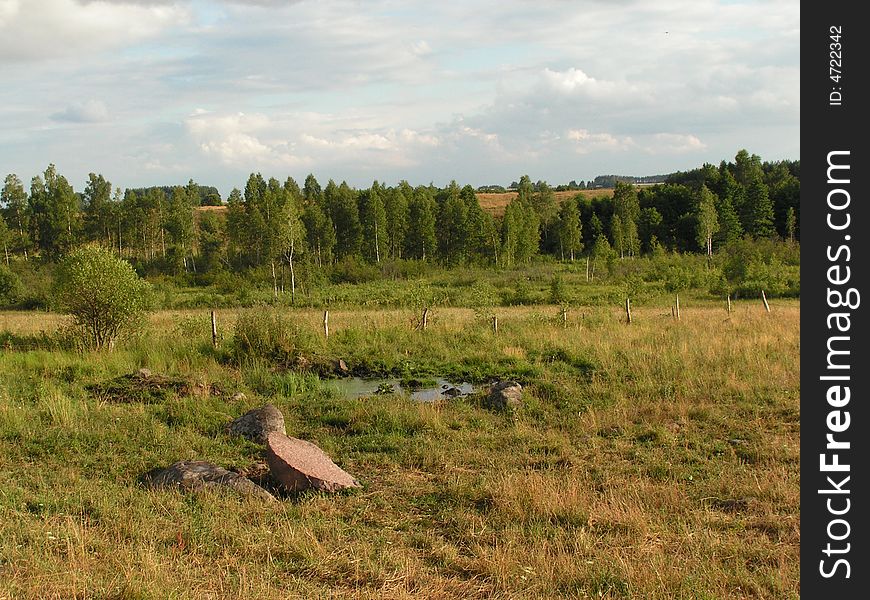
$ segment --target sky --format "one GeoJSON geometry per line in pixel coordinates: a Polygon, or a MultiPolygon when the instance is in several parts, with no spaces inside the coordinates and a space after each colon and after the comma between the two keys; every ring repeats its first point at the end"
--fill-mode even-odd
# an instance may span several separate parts
{"type": "Polygon", "coordinates": [[[799,1],[469,0],[458,2],[367,0],[0,0],[0,174],[16,173],[25,183],[52,163],[80,191],[90,172],[100,173],[120,188],[195,182],[216,186],[225,197],[232,187],[242,188],[250,172],[302,182],[308,173],[364,188],[374,180],[393,184],[403,179],[413,184],[508,184],[524,175],[556,185],[606,174],[655,175],[731,159],[741,147],[768,160],[799,159],[799,1]]]}

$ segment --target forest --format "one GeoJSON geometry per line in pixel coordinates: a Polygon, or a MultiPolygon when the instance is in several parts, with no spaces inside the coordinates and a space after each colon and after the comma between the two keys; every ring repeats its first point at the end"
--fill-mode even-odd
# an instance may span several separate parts
{"type": "MultiPolygon", "coordinates": [[[[114,250],[142,275],[170,277],[185,285],[206,286],[229,277],[241,277],[253,285],[269,285],[274,298],[287,291],[295,303],[297,288],[309,289],[324,281],[353,282],[419,274],[431,268],[471,267],[496,270],[522,268],[537,260],[568,262],[584,261],[587,278],[613,273],[614,260],[692,254],[724,257],[717,287],[746,288],[747,268],[753,262],[769,276],[789,265],[794,276],[798,266],[800,161],[763,162],[759,156],[740,149],[732,161],[668,175],[664,183],[639,187],[615,179],[612,193],[592,195],[581,192],[559,203],[550,184],[521,176],[501,215],[482,209],[474,187],[453,182],[445,187],[412,186],[404,180],[393,186],[375,181],[364,190],[330,180],[324,186],[310,173],[301,186],[291,177],[282,180],[252,172],[242,189],[234,188],[224,203],[216,189],[190,181],[185,186],[120,189],[101,175],[91,173],[82,192],[77,192],[53,164],[31,179],[28,191],[19,175],[7,174],[0,198],[0,243],[4,252],[0,276],[0,306],[40,307],[47,301],[23,288],[38,288],[39,272],[79,245],[97,243],[114,250]]],[[[767,283],[774,293],[799,294],[799,281],[767,283]]]]}

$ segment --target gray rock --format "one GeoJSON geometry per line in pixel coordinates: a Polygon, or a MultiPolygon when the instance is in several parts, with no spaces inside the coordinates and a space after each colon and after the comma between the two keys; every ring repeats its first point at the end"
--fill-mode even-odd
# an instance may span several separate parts
{"type": "Polygon", "coordinates": [[[176,489],[188,491],[214,490],[224,488],[230,489],[243,495],[253,496],[266,501],[275,501],[274,496],[264,489],[246,478],[221,467],[205,461],[179,461],[164,469],[155,469],[142,476],[143,485],[150,489],[176,489]]]}
{"type": "Polygon", "coordinates": [[[232,401],[239,402],[245,401],[247,398],[246,394],[242,392],[236,392],[231,398],[232,401]]]}
{"type": "Polygon", "coordinates": [[[323,450],[309,442],[287,436],[281,433],[273,432],[268,435],[266,447],[266,459],[273,477],[289,491],[294,492],[310,489],[328,492],[335,492],[350,488],[361,488],[361,484],[352,476],[336,465],[323,450]]]}
{"type": "Polygon", "coordinates": [[[140,368],[137,372],[137,376],[141,379],[148,379],[152,377],[152,373],[149,369],[145,368],[140,368]]]}
{"type": "Polygon", "coordinates": [[[521,384],[515,381],[499,381],[491,386],[485,401],[487,407],[499,411],[514,410],[522,405],[522,395],[523,389],[521,384]]]}
{"type": "Polygon", "coordinates": [[[261,407],[251,410],[231,422],[228,426],[228,432],[232,435],[239,435],[257,443],[266,443],[268,434],[273,432],[286,433],[284,417],[278,408],[271,404],[267,404],[261,407]]]}

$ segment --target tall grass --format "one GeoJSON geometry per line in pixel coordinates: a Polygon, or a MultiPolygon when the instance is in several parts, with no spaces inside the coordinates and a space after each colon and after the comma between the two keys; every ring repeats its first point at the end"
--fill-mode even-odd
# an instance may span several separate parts
{"type": "MultiPolygon", "coordinates": [[[[0,350],[0,598],[275,598],[298,597],[397,598],[799,598],[799,303],[777,299],[768,315],[757,301],[739,301],[729,317],[723,303],[682,298],[682,320],[671,320],[667,298],[636,307],[633,324],[625,324],[619,306],[571,306],[566,329],[556,306],[500,307],[498,334],[471,309],[439,307],[427,332],[412,329],[410,311],[331,310],[329,342],[320,337],[320,310],[286,309],[281,315],[305,336],[304,351],[379,373],[520,379],[525,385],[525,406],[513,414],[492,413],[471,397],[426,405],[400,397],[343,398],[313,375],[286,368],[265,354],[236,353],[236,318],[255,317],[257,309],[217,312],[223,338],[213,350],[205,312],[158,312],[145,335],[104,354],[45,348],[0,350]],[[224,493],[183,494],[147,491],[136,483],[141,472],[187,458],[210,460],[228,468],[246,468],[262,459],[260,447],[222,432],[229,419],[269,400],[284,412],[289,433],[315,442],[365,484],[360,492],[335,496],[311,494],[269,505],[224,493]],[[87,393],[86,386],[141,368],[221,387],[223,396],[175,396],[163,404],[105,403],[87,393]]],[[[0,322],[15,335],[28,335],[47,325],[43,315],[19,313],[0,322]]]]}

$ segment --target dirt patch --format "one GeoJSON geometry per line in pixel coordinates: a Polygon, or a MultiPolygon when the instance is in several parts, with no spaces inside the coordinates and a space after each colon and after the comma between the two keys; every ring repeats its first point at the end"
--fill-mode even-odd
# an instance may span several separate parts
{"type": "Polygon", "coordinates": [[[223,395],[223,391],[215,385],[199,382],[193,382],[187,379],[154,374],[144,368],[137,372],[120,376],[111,380],[86,386],[87,391],[99,400],[115,403],[161,403],[178,396],[189,396],[206,397],[223,395]]]}

